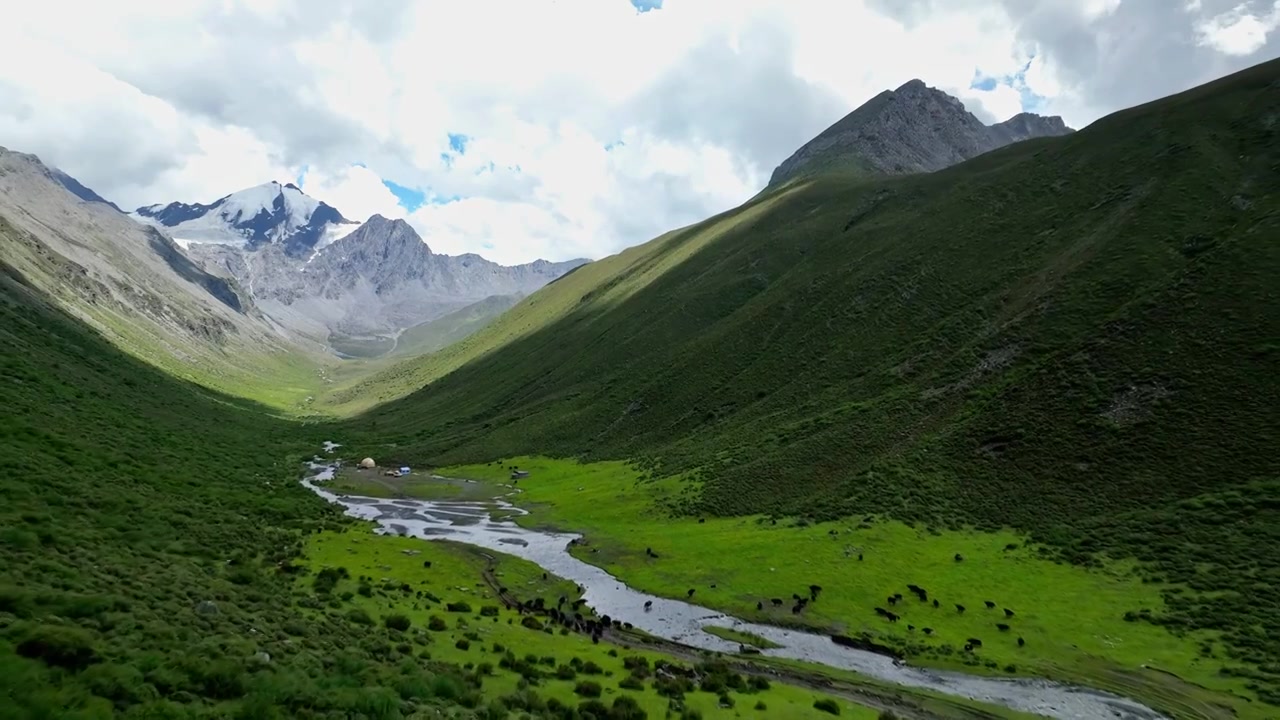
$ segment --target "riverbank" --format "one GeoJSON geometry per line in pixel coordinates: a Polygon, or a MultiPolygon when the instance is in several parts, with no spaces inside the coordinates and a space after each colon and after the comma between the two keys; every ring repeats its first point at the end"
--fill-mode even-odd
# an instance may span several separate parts
{"type": "MultiPolygon", "coordinates": [[[[495,464],[438,469],[439,474],[488,482],[496,492],[510,492],[509,465],[531,471],[518,485],[522,493],[509,499],[534,512],[516,521],[524,527],[569,529],[585,535],[574,554],[643,590],[666,597],[683,597],[693,588],[696,602],[753,621],[807,626],[847,634],[866,631],[901,650],[912,663],[995,675],[1042,676],[1111,690],[1190,717],[1266,717],[1266,707],[1244,701],[1243,682],[1219,675],[1222,659],[1201,657],[1199,636],[1177,637],[1146,622],[1126,622],[1124,613],[1158,613],[1163,606],[1158,585],[1140,582],[1130,566],[1117,563],[1095,571],[1048,562],[1016,535],[917,529],[871,517],[812,526],[763,518],[670,518],[662,511],[696,488],[674,479],[638,482],[638,474],[623,463],[580,464],[539,458],[511,458],[495,464]],[[794,614],[792,594],[804,594],[809,584],[823,585],[821,598],[794,614]],[[874,614],[875,607],[890,609],[902,619],[893,624],[874,614]],[[929,592],[929,602],[920,603],[906,585],[919,585],[929,592]],[[984,642],[976,652],[964,652],[962,646],[974,636],[984,642]],[[891,608],[886,599],[899,592],[907,599],[891,608]]],[[[437,495],[457,480],[432,487],[437,495]]]]}
{"type": "Polygon", "coordinates": [[[697,713],[708,720],[738,717],[830,718],[830,714],[813,706],[822,699],[835,703],[841,717],[872,720],[886,710],[901,718],[943,718],[949,720],[1025,719],[1032,716],[966,702],[829,677],[800,668],[723,657],[721,675],[740,675],[740,689],[720,688],[713,679],[703,684],[715,656],[629,630],[610,630],[596,644],[586,635],[565,631],[536,612],[521,613],[503,602],[503,598],[555,608],[562,596],[569,607],[579,597],[575,585],[517,558],[453,542],[424,543],[418,539],[357,531],[320,533],[308,539],[305,552],[311,572],[298,580],[300,591],[311,591],[317,576],[344,573],[325,594],[340,599],[347,615],[363,614],[378,625],[395,616],[407,619],[406,642],[419,646],[418,659],[453,663],[482,674],[485,697],[524,696],[529,703],[559,702],[573,707],[584,699],[575,692],[582,681],[600,685],[601,699],[609,705],[618,697],[631,697],[649,717],[663,717],[669,711],[697,713]],[[670,673],[699,672],[696,689],[662,695],[655,684],[661,663],[671,664],[670,673]]]}
{"type": "MultiPolygon", "coordinates": [[[[902,686],[933,691],[1059,718],[1154,718],[1159,716],[1142,705],[1103,693],[1039,681],[988,678],[981,675],[927,671],[905,666],[885,654],[852,648],[853,643],[834,643],[832,636],[788,630],[771,625],[744,622],[683,601],[662,598],[635,591],[601,569],[569,554],[568,547],[579,544],[579,537],[525,529],[512,522],[495,522],[492,517],[495,505],[520,513],[500,498],[486,503],[369,498],[336,494],[308,481],[303,482],[325,498],[345,506],[349,515],[376,521],[386,532],[429,539],[450,539],[511,554],[533,561],[549,572],[571,580],[584,588],[583,599],[599,613],[612,616],[616,626],[622,620],[649,634],[702,649],[734,653],[742,646],[705,632],[706,625],[718,625],[755,634],[780,646],[762,653],[772,659],[798,660],[853,671],[902,686]]],[[[316,479],[328,482],[334,471],[326,467],[316,479]]]]}

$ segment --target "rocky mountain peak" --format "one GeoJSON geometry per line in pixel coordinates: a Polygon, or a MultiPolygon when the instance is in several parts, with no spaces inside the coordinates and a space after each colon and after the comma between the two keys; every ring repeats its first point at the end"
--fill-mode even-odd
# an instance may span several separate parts
{"type": "Polygon", "coordinates": [[[334,208],[305,194],[294,184],[272,181],[232,193],[208,204],[175,202],[140,207],[132,214],[136,219],[165,230],[181,245],[188,246],[192,243],[214,243],[256,250],[266,245],[280,244],[290,256],[303,257],[350,232],[359,224],[346,219],[334,208]]]}
{"type": "Polygon", "coordinates": [[[988,126],[967,110],[960,100],[918,79],[912,79],[893,90],[880,93],[818,135],[778,166],[770,180],[770,185],[777,185],[797,177],[826,173],[901,174],[936,171],[1008,144],[1036,137],[1063,135],[1072,132],[1060,118],[1021,113],[1003,122],[988,126]]]}

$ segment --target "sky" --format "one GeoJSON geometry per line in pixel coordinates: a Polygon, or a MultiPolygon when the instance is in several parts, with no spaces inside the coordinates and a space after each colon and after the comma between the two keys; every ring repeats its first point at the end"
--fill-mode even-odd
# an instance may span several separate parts
{"type": "Polygon", "coordinates": [[[188,0],[116,0],[110,3],[43,0],[6,13],[7,37],[0,45],[0,146],[36,154],[126,209],[176,200],[207,203],[234,191],[273,180],[292,183],[358,221],[375,213],[407,219],[437,253],[475,252],[504,264],[604,256],[739,204],[762,189],[774,167],[805,142],[873,95],[917,77],[958,97],[982,120],[994,123],[1022,111],[1061,116],[1077,129],[1111,112],[1173,93],[1280,55],[1280,0],[497,0],[188,0]]]}

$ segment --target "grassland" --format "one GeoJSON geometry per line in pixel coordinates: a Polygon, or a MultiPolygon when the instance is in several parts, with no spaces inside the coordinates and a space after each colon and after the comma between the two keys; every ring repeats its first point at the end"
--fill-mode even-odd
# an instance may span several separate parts
{"type": "MultiPolygon", "coordinates": [[[[896,558],[874,591],[848,591],[859,607],[832,620],[861,623],[870,600],[908,581],[941,588],[989,587],[993,600],[1020,613],[1052,613],[1022,655],[1081,645],[1075,660],[1046,656],[1028,665],[1012,649],[994,650],[996,664],[1079,672],[1093,654],[1135,673],[1141,663],[1181,668],[1191,680],[1242,693],[1271,713],[1280,702],[1280,553],[1270,552],[1280,531],[1280,457],[1268,450],[1280,435],[1280,376],[1271,371],[1280,342],[1280,245],[1280,179],[1275,117],[1280,116],[1280,60],[1168,99],[1106,117],[1073,136],[1017,144],[934,174],[882,180],[827,175],[763,194],[737,209],[584,267],[531,296],[486,328],[441,352],[341,387],[321,404],[344,413],[386,402],[335,431],[368,454],[422,466],[471,464],[527,456],[634,462],[642,479],[670,489],[665,511],[721,528],[771,515],[882,535],[879,553],[896,558]],[[955,552],[984,554],[1010,543],[1035,546],[1036,557],[1013,551],[1007,561],[1044,563],[1030,577],[1050,582],[1034,593],[1019,571],[991,571],[994,560],[942,569],[955,552]],[[937,579],[896,577],[911,561],[925,562],[937,579]],[[1135,640],[1112,648],[1110,636],[1135,640]],[[857,530],[866,515],[876,530],[857,530]]],[[[643,586],[691,587],[698,578],[634,564],[622,576],[643,586]]],[[[641,528],[652,507],[615,521],[658,543],[657,533],[641,528]]],[[[573,507],[576,485],[556,506],[573,507]]],[[[816,570],[845,572],[840,559],[816,570]]],[[[972,607],[962,623],[980,622],[972,607]]]]}
{"type": "MultiPolygon", "coordinates": [[[[0,690],[4,718],[404,718],[584,717],[578,682],[598,682],[608,709],[596,717],[663,716],[671,698],[649,689],[617,691],[632,671],[623,672],[623,657],[642,655],[653,665],[661,656],[641,649],[622,653],[575,635],[548,634],[505,622],[512,614],[502,609],[497,621],[449,611],[450,629],[429,643],[386,625],[386,614],[403,613],[417,629],[431,626],[425,608],[382,587],[388,574],[424,582],[441,596],[488,604],[483,558],[454,546],[431,546],[434,566],[425,578],[422,557],[405,554],[406,540],[377,537],[298,485],[298,473],[326,430],[279,419],[262,407],[169,376],[116,348],[12,278],[0,272],[0,338],[9,350],[2,358],[0,449],[7,461],[0,485],[0,690]],[[579,676],[575,682],[540,678],[535,696],[529,679],[545,668],[542,659],[553,655],[579,676]],[[509,639],[521,652],[506,669],[492,645],[509,639]],[[349,567],[355,580],[320,571],[337,566],[349,567]],[[464,647],[465,633],[476,633],[482,640],[464,647]],[[638,707],[615,699],[634,694],[638,707]],[[457,627],[463,614],[473,627],[457,627]]],[[[719,689],[714,678],[736,685],[748,677],[693,657],[683,664],[713,678],[704,690],[684,689],[686,717],[727,717],[722,698],[734,698],[734,716],[820,717],[814,703],[822,693],[777,682],[719,689]]],[[[573,594],[574,585],[542,576],[534,566],[508,559],[498,562],[495,579],[527,595],[573,594]]],[[[939,718],[1014,717],[988,709],[871,688],[862,692],[939,718]]],[[[846,699],[830,698],[842,717],[871,718],[879,714],[846,699]]]]}
{"type": "Polygon", "coordinates": [[[681,598],[693,587],[699,603],[757,622],[810,627],[845,634],[871,633],[882,643],[901,649],[914,663],[1000,674],[1047,676],[1118,691],[1185,717],[1267,717],[1268,710],[1249,702],[1248,682],[1222,673],[1230,664],[1220,651],[1220,634],[1209,631],[1174,634],[1153,624],[1125,619],[1165,611],[1162,585],[1144,581],[1130,560],[1087,569],[1048,559],[1039,547],[1016,534],[928,529],[874,516],[842,522],[807,523],[756,516],[729,518],[675,516],[667,510],[688,488],[677,480],[637,482],[638,474],[622,463],[581,464],[521,456],[495,464],[443,468],[443,474],[498,482],[503,480],[507,463],[531,470],[516,501],[534,512],[516,519],[522,524],[583,532],[585,544],[574,548],[580,559],[597,564],[641,590],[681,598]],[[793,594],[807,595],[809,584],[821,584],[821,595],[798,615],[791,612],[793,594]],[[875,614],[874,607],[889,608],[903,619],[891,624],[875,614]],[[931,601],[921,602],[906,588],[909,583],[924,587],[931,601]],[[967,654],[961,648],[971,636],[984,640],[980,650],[967,654]],[[892,606],[886,599],[900,592],[905,598],[892,606]],[[775,609],[772,598],[785,600],[775,609]],[[1207,655],[1200,648],[1218,648],[1207,655]]]}
{"type": "MultiPolygon", "coordinates": [[[[664,717],[668,710],[699,712],[703,718],[759,717],[818,718],[830,716],[812,707],[821,696],[809,690],[775,682],[762,689],[745,686],[743,691],[690,691],[675,699],[658,694],[651,670],[641,677],[638,689],[618,686],[633,674],[623,663],[643,657],[645,667],[652,668],[659,662],[677,662],[667,655],[643,650],[622,650],[607,643],[593,644],[588,636],[527,628],[520,623],[526,616],[504,607],[494,590],[481,580],[487,559],[466,547],[443,542],[427,543],[416,539],[377,536],[367,532],[315,534],[307,543],[306,554],[313,573],[297,581],[304,592],[320,569],[345,568],[349,577],[339,581],[326,596],[349,598],[337,603],[346,614],[362,611],[379,626],[391,615],[408,617],[411,631],[392,636],[415,647],[417,657],[460,665],[482,678],[484,696],[495,699],[519,694],[535,706],[552,700],[574,708],[583,700],[574,690],[583,681],[599,683],[605,704],[623,696],[632,698],[649,717],[664,717]],[[468,612],[449,612],[447,604],[467,603],[468,612]],[[733,699],[733,708],[720,708],[722,696],[733,699]],[[419,591],[435,596],[439,601],[416,597],[419,591]],[[371,587],[368,598],[360,593],[362,583],[371,587]],[[411,593],[400,590],[403,583],[412,587],[411,593]],[[429,629],[433,618],[439,619],[435,630],[429,629]],[[423,568],[424,557],[431,562],[431,568],[423,568]]],[[[537,567],[506,555],[492,554],[495,578],[526,602],[540,597],[553,606],[560,595],[572,600],[578,597],[574,584],[552,578],[545,580],[537,567]]],[[[840,717],[875,718],[878,712],[833,698],[841,707],[840,717]]]]}
{"type": "Polygon", "coordinates": [[[313,594],[294,591],[305,539],[322,529],[346,527],[351,522],[296,483],[302,459],[318,446],[305,427],[275,418],[264,407],[173,378],[120,350],[16,281],[6,266],[0,276],[0,405],[0,451],[6,465],[0,483],[0,714],[7,719],[66,718],[396,718],[442,711],[473,718],[485,700],[462,668],[443,663],[412,662],[374,641],[365,626],[305,613],[317,603],[313,594]]]}

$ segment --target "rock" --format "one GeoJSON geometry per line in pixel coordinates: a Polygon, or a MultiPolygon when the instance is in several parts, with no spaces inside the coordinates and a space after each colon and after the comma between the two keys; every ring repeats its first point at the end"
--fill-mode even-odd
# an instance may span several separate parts
{"type": "Polygon", "coordinates": [[[209,616],[219,614],[220,611],[218,607],[214,602],[206,600],[199,603],[195,606],[195,611],[197,614],[209,616]]]}
{"type": "Polygon", "coordinates": [[[852,112],[804,145],[775,169],[768,185],[777,186],[793,178],[840,167],[870,173],[891,175],[935,171],[1014,142],[1037,137],[1065,135],[1073,132],[1060,118],[1021,113],[1006,121],[988,126],[966,110],[959,100],[918,80],[913,80],[892,91],[886,90],[852,112]]]}
{"type": "Polygon", "coordinates": [[[259,651],[252,657],[255,661],[263,664],[267,664],[271,662],[271,655],[264,651],[259,651]]]}

